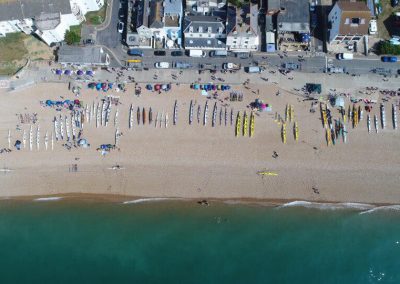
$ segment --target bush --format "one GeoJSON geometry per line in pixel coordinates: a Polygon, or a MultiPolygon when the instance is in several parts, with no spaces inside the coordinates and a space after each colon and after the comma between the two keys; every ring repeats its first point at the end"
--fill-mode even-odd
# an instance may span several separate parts
{"type": "Polygon", "coordinates": [[[382,55],[382,54],[399,55],[400,55],[400,45],[394,45],[389,42],[385,41],[387,42],[382,42],[379,44],[378,53],[382,55]]]}
{"type": "Polygon", "coordinates": [[[71,45],[79,43],[81,39],[81,36],[74,31],[70,30],[65,33],[65,40],[67,43],[67,44],[71,45]]]}

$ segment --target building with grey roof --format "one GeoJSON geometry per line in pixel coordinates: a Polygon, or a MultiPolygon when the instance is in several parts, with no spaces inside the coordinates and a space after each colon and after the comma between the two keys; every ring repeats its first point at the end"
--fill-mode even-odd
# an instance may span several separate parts
{"type": "Polygon", "coordinates": [[[55,13],[70,14],[71,10],[70,1],[66,0],[10,0],[6,1],[0,1],[0,21],[17,20],[28,18],[33,18],[43,13],[55,13]]]}
{"type": "Polygon", "coordinates": [[[280,0],[281,7],[279,13],[277,17],[277,26],[278,32],[287,32],[294,33],[292,32],[301,33],[310,33],[310,21],[309,0],[280,0]]]}
{"type": "Polygon", "coordinates": [[[226,32],[225,25],[221,18],[213,16],[196,15],[198,16],[186,16],[184,22],[183,35],[184,33],[184,44],[186,49],[206,49],[210,50],[221,49],[226,49],[226,32]]]}
{"type": "Polygon", "coordinates": [[[65,65],[88,66],[106,66],[110,64],[110,60],[109,56],[101,47],[89,46],[82,47],[62,45],[58,50],[57,55],[57,61],[61,64],[65,65]]]}

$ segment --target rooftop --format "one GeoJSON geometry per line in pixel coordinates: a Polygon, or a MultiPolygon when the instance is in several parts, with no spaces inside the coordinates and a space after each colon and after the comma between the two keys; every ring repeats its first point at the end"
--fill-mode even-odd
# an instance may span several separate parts
{"type": "Polygon", "coordinates": [[[164,3],[164,14],[167,15],[178,15],[182,13],[182,1],[178,0],[166,0],[162,3],[164,3]]]}
{"type": "Polygon", "coordinates": [[[35,18],[36,25],[38,29],[43,31],[46,30],[51,30],[55,28],[59,25],[61,21],[61,17],[60,13],[41,13],[40,16],[35,18]]]}
{"type": "Polygon", "coordinates": [[[70,1],[66,0],[2,0],[0,3],[0,21],[15,20],[19,19],[20,20],[27,18],[33,18],[38,16],[42,13],[46,13],[49,14],[53,13],[70,14],[71,12],[70,1]]]}
{"type": "Polygon", "coordinates": [[[343,11],[354,11],[352,12],[366,11],[370,12],[370,10],[365,2],[360,2],[362,1],[357,2],[343,1],[338,1],[337,4],[341,9],[343,11]]]}
{"type": "Polygon", "coordinates": [[[70,64],[91,65],[109,65],[109,58],[107,53],[105,53],[101,47],[87,46],[83,47],[79,47],[63,45],[58,49],[58,63],[70,64]]]}
{"type": "Polygon", "coordinates": [[[338,1],[337,4],[342,10],[340,23],[339,30],[339,34],[368,34],[369,24],[371,18],[371,14],[370,10],[367,5],[363,2],[352,2],[338,1]]]}
{"type": "Polygon", "coordinates": [[[228,7],[228,23],[229,27],[227,27],[228,33],[246,34],[250,34],[257,35],[258,25],[258,5],[249,3],[244,5],[240,8],[234,7],[230,5],[228,7]]]}
{"type": "Polygon", "coordinates": [[[226,31],[225,30],[224,24],[221,19],[221,18],[213,16],[195,15],[197,16],[186,16],[185,19],[185,25],[184,32],[188,32],[188,31],[192,26],[194,32],[205,33],[207,33],[209,29],[211,33],[218,33],[218,29],[222,29],[222,32],[226,31]]]}
{"type": "Polygon", "coordinates": [[[278,30],[285,32],[309,32],[310,28],[309,27],[310,16],[309,9],[309,0],[281,0],[281,9],[278,15],[278,20],[277,18],[278,26],[278,30]]]}

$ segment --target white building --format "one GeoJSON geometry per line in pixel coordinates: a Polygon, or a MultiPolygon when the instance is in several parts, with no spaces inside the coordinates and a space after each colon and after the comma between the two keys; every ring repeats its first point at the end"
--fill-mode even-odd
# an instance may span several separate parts
{"type": "Polygon", "coordinates": [[[70,26],[77,25],[85,21],[85,13],[98,10],[104,5],[104,0],[44,0],[38,1],[24,0],[14,1],[0,2],[0,37],[4,37],[7,33],[22,32],[29,34],[35,32],[45,42],[49,45],[63,40],[65,32],[69,30],[70,26]]]}
{"type": "Polygon", "coordinates": [[[228,18],[226,46],[228,50],[233,51],[240,52],[244,52],[257,51],[259,47],[259,43],[258,22],[258,5],[256,4],[249,3],[243,5],[241,9],[230,5],[228,7],[228,11],[227,18],[228,18]]]}

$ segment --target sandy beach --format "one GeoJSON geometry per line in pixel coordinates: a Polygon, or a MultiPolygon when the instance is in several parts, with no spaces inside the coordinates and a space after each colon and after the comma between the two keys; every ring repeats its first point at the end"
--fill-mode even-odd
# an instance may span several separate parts
{"type": "MultiPolygon", "coordinates": [[[[391,102],[386,103],[387,128],[377,133],[367,131],[366,113],[358,126],[354,129],[348,124],[348,142],[327,146],[324,129],[321,122],[319,109],[314,113],[309,112],[311,101],[304,101],[299,97],[280,90],[281,96],[275,96],[279,85],[249,85],[250,90],[234,85],[230,91],[243,92],[243,102],[229,102],[229,91],[219,92],[218,100],[209,99],[208,124],[197,123],[197,106],[201,106],[202,116],[207,99],[200,91],[190,89],[188,85],[172,86],[172,91],[161,93],[146,91],[143,84],[141,97],[134,95],[134,85],[128,85],[126,92],[98,92],[84,87],[79,98],[85,105],[99,102],[107,95],[120,96],[118,128],[122,134],[118,148],[103,156],[96,149],[102,144],[114,144],[115,129],[114,118],[116,107],[112,108],[111,121],[107,127],[96,127],[95,119],[84,125],[83,136],[91,145],[89,149],[73,148],[69,151],[61,145],[66,142],[54,142],[54,150],[45,150],[44,137],[46,130],[50,136],[54,129],[52,119],[56,116],[68,114],[67,110],[57,111],[53,108],[41,106],[39,102],[47,100],[75,99],[74,94],[68,89],[66,84],[44,83],[10,93],[0,89],[0,148],[8,148],[8,130],[11,131],[11,153],[0,153],[0,196],[5,197],[86,194],[119,195],[133,197],[172,197],[202,199],[249,199],[289,201],[294,200],[304,200],[322,202],[349,202],[391,204],[400,204],[399,179],[400,166],[399,131],[393,129],[391,118],[391,102]],[[249,104],[258,98],[273,106],[271,112],[256,113],[254,137],[235,136],[235,124],[237,111],[250,113],[249,104]],[[40,124],[41,143],[40,150],[36,150],[36,139],[32,151],[27,147],[17,151],[13,145],[17,139],[22,141],[23,129],[29,134],[30,123],[19,123],[17,114],[30,114],[37,113],[38,120],[33,128],[40,124]],[[294,106],[294,118],[292,122],[287,122],[287,142],[282,144],[281,133],[282,125],[275,121],[275,112],[284,117],[287,103],[294,106]],[[153,109],[153,124],[138,125],[136,119],[136,107],[153,109]],[[169,128],[155,126],[154,121],[157,113],[169,113],[169,128]],[[219,124],[219,111],[222,104],[227,104],[228,123],[219,124]],[[172,123],[174,101],[178,100],[178,117],[177,126],[172,123]],[[218,107],[216,127],[211,126],[212,111],[215,101],[218,107]],[[188,125],[190,100],[194,103],[194,123],[188,125]],[[133,128],[129,129],[129,110],[131,103],[135,111],[133,128]],[[293,121],[297,121],[299,128],[299,141],[295,141],[293,133],[293,121]],[[263,176],[256,173],[261,171],[272,172],[277,176],[263,176]],[[234,124],[230,125],[230,113],[232,107],[234,111],[234,124]],[[273,151],[278,152],[278,158],[273,157],[273,151]],[[253,93],[258,89],[259,95],[253,93]]],[[[332,107],[333,117],[340,118],[339,111],[332,107]]],[[[379,114],[379,106],[375,105],[371,114],[379,114]]],[[[347,98],[346,111],[349,104],[347,98]]]]}

